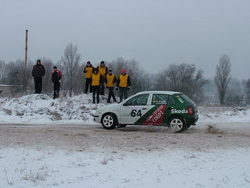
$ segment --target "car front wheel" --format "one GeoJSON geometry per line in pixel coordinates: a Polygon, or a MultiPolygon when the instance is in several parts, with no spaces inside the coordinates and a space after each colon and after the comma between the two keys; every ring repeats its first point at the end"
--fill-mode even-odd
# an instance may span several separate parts
{"type": "Polygon", "coordinates": [[[170,120],[169,125],[172,130],[177,133],[181,132],[186,129],[185,121],[180,117],[175,116],[177,117],[172,117],[170,120]]]}
{"type": "Polygon", "coordinates": [[[117,119],[115,115],[113,114],[105,114],[102,118],[102,122],[101,120],[102,126],[106,129],[114,129],[117,125],[117,119]]]}

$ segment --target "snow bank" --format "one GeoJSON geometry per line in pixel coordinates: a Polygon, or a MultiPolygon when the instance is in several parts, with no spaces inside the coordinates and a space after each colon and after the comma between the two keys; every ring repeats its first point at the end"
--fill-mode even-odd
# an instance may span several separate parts
{"type": "Polygon", "coordinates": [[[93,118],[91,114],[98,106],[102,106],[104,104],[99,104],[97,105],[93,104],[91,99],[92,95],[77,95],[77,96],[61,98],[54,100],[47,95],[43,94],[33,94],[18,98],[8,99],[1,99],[1,107],[2,111],[0,115],[2,122],[23,123],[50,123],[55,122],[62,123],[66,121],[73,123],[93,123],[93,118]]]}
{"type": "MultiPolygon", "coordinates": [[[[2,123],[32,123],[37,124],[44,123],[73,123],[86,123],[90,124],[94,123],[93,118],[91,115],[97,108],[106,105],[106,103],[92,104],[92,94],[84,94],[78,95],[71,97],[62,97],[58,99],[54,100],[46,94],[31,94],[33,95],[28,95],[18,98],[4,99],[0,99],[0,107],[3,111],[0,111],[0,116],[2,123]]],[[[246,108],[218,107],[198,107],[199,117],[199,122],[207,121],[214,122],[228,122],[235,121],[239,122],[249,120],[250,122],[250,110],[246,108]]]]}

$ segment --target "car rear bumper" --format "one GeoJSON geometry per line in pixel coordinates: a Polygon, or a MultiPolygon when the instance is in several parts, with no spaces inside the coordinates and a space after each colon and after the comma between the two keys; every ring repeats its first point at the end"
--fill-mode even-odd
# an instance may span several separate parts
{"type": "Polygon", "coordinates": [[[200,116],[197,115],[193,116],[188,116],[185,118],[186,120],[187,125],[196,125],[194,124],[198,121],[199,117],[200,116]]]}

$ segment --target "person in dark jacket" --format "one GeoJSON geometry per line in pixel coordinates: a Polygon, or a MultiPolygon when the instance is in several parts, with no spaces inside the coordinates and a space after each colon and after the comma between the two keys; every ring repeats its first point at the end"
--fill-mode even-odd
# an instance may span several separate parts
{"type": "Polygon", "coordinates": [[[123,69],[121,72],[121,73],[118,78],[116,90],[118,90],[118,86],[119,88],[120,103],[121,101],[122,103],[123,97],[125,100],[128,96],[128,91],[130,88],[131,83],[129,75],[125,72],[127,71],[123,69]]]}
{"type": "Polygon", "coordinates": [[[93,94],[93,103],[95,103],[95,95],[97,95],[97,103],[99,103],[100,88],[101,80],[101,74],[99,73],[97,68],[95,68],[94,67],[93,72],[91,76],[91,83],[93,94]]]}
{"type": "Polygon", "coordinates": [[[40,94],[42,90],[42,78],[45,74],[45,69],[43,65],[42,66],[41,61],[42,60],[38,59],[36,65],[33,66],[32,73],[33,78],[34,76],[35,89],[35,93],[40,94]]]}
{"type": "Polygon", "coordinates": [[[60,72],[57,68],[57,66],[54,66],[53,68],[54,70],[52,74],[52,81],[54,85],[54,90],[53,99],[54,99],[59,97],[60,87],[60,82],[62,75],[61,70],[60,72]]]}

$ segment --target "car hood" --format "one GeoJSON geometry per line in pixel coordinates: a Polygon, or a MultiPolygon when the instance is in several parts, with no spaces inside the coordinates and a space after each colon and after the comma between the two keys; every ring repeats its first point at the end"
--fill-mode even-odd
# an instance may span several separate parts
{"type": "Polygon", "coordinates": [[[121,104],[111,104],[104,106],[97,109],[96,108],[96,112],[106,113],[107,112],[114,112],[120,109],[121,104]]]}

